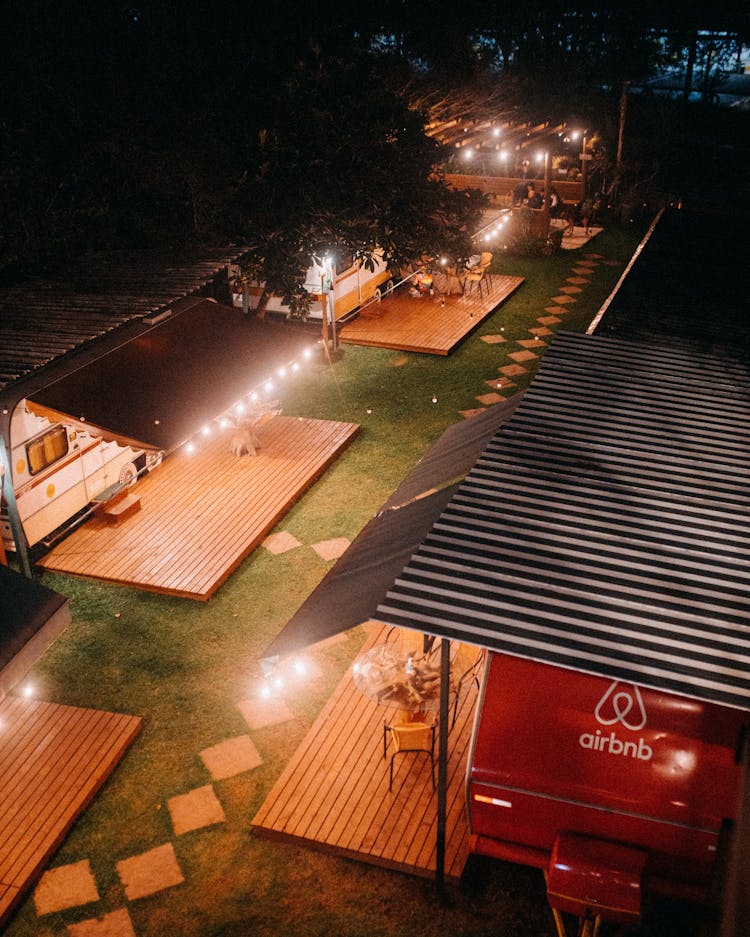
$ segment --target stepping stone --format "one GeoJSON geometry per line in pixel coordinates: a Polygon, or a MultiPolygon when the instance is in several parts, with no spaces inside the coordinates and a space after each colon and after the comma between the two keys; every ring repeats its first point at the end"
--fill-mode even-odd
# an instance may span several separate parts
{"type": "Polygon", "coordinates": [[[545,326],[540,326],[538,327],[533,327],[528,330],[532,335],[539,336],[545,336],[554,335],[553,331],[545,326]]]}
{"type": "Polygon", "coordinates": [[[43,874],[34,892],[37,915],[41,916],[54,912],[98,901],[99,895],[88,859],[51,869],[43,874]]]}
{"type": "MultiPolygon", "coordinates": [[[[490,393],[475,397],[475,399],[481,403],[488,406],[501,402],[505,399],[500,395],[496,393],[490,393]]],[[[495,386],[494,381],[491,386],[495,386]]]]}
{"type": "Polygon", "coordinates": [[[95,919],[89,919],[67,926],[68,937],[137,937],[129,913],[125,907],[95,919]]]}
{"type": "Polygon", "coordinates": [[[587,261],[595,261],[604,260],[603,255],[596,253],[587,253],[583,255],[587,261]]]}
{"type": "Polygon", "coordinates": [[[517,362],[533,360],[539,356],[528,350],[522,350],[524,351],[513,352],[508,355],[512,359],[517,362]]]}
{"type": "Polygon", "coordinates": [[[519,364],[513,364],[500,367],[498,370],[505,376],[509,378],[527,373],[527,369],[519,364]]]}
{"type": "Polygon", "coordinates": [[[494,335],[486,335],[480,336],[480,339],[486,343],[491,344],[495,344],[507,342],[504,336],[497,334],[494,335]]]}
{"type": "Polygon", "coordinates": [[[313,550],[324,560],[329,560],[338,559],[347,550],[351,543],[349,539],[342,537],[320,542],[312,545],[313,550]]]}
{"type": "Polygon", "coordinates": [[[226,818],[222,807],[211,785],[206,785],[181,795],[176,795],[168,800],[167,804],[171,817],[175,835],[181,835],[185,833],[223,822],[226,818]]]}
{"type": "Polygon", "coordinates": [[[547,326],[551,325],[558,324],[562,321],[559,317],[552,315],[547,315],[549,316],[538,317],[536,321],[542,324],[547,326]]]}
{"type": "Polygon", "coordinates": [[[250,737],[245,734],[219,743],[202,751],[199,755],[210,774],[213,780],[223,780],[253,769],[264,763],[250,737]]]}
{"type": "Polygon", "coordinates": [[[566,295],[561,295],[552,298],[552,301],[558,304],[563,304],[575,302],[576,300],[570,296],[566,295]]]}
{"type": "Polygon", "coordinates": [[[590,283],[590,279],[581,276],[572,277],[566,278],[566,283],[577,285],[584,285],[590,283]]]}
{"type": "Polygon", "coordinates": [[[567,294],[577,294],[582,292],[582,288],[578,286],[566,286],[562,287],[560,291],[567,294]]]}
{"type": "Polygon", "coordinates": [[[603,260],[602,263],[607,266],[612,267],[619,267],[623,265],[623,262],[618,260],[603,260]]]}
{"type": "Polygon", "coordinates": [[[391,360],[390,362],[391,366],[398,367],[403,366],[408,363],[409,357],[404,355],[398,357],[391,360]]]}
{"type": "Polygon", "coordinates": [[[116,863],[116,870],[124,887],[127,900],[133,900],[151,895],[184,882],[184,877],[177,861],[173,846],[170,842],[116,863]]]}
{"type": "Polygon", "coordinates": [[[556,315],[563,315],[569,311],[562,306],[552,306],[550,307],[545,307],[544,311],[556,315]]]}
{"type": "MultiPolygon", "coordinates": [[[[589,276],[593,274],[594,270],[594,265],[579,266],[574,267],[572,271],[574,273],[580,275],[584,274],[589,276]]],[[[586,282],[590,282],[588,279],[586,282]]]]}
{"type": "Polygon", "coordinates": [[[520,340],[516,343],[526,348],[537,348],[546,347],[546,343],[539,338],[534,339],[520,340]]]}
{"type": "Polygon", "coordinates": [[[473,409],[459,411],[459,415],[461,415],[465,419],[470,419],[484,412],[485,412],[485,408],[477,408],[473,409]]]}
{"type": "Polygon", "coordinates": [[[302,545],[294,536],[284,530],[270,535],[263,540],[261,545],[272,554],[279,555],[302,545]]]}
{"type": "Polygon", "coordinates": [[[242,715],[250,729],[258,729],[292,720],[295,716],[288,708],[282,699],[274,697],[267,699],[259,697],[252,699],[242,700],[237,705],[242,715]]]}
{"type": "Polygon", "coordinates": [[[496,390],[504,390],[517,386],[511,381],[505,377],[485,381],[485,384],[496,390]]]}

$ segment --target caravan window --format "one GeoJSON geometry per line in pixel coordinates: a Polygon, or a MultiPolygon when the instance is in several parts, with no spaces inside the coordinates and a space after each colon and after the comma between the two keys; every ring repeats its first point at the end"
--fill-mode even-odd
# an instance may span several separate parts
{"type": "Polygon", "coordinates": [[[335,273],[339,276],[348,271],[354,264],[355,258],[353,253],[349,253],[335,261],[335,273]]]}
{"type": "Polygon", "coordinates": [[[69,446],[67,432],[64,426],[59,425],[54,427],[32,440],[26,445],[27,461],[30,474],[35,475],[53,463],[67,454],[69,446]]]}

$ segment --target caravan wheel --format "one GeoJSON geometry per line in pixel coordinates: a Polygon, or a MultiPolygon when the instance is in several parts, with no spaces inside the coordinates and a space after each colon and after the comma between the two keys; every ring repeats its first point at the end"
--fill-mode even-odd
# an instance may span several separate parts
{"type": "Polygon", "coordinates": [[[394,283],[393,279],[390,279],[386,282],[385,287],[385,291],[386,295],[391,293],[394,289],[394,283]]]}
{"type": "Polygon", "coordinates": [[[123,466],[119,474],[119,483],[123,486],[130,487],[136,482],[138,475],[137,468],[133,462],[129,462],[123,466]]]}

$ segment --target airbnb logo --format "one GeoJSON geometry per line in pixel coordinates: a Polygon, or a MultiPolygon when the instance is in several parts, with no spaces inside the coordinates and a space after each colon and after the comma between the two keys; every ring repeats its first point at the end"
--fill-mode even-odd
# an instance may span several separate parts
{"type": "MultiPolygon", "coordinates": [[[[595,718],[601,725],[609,727],[618,724],[629,731],[638,732],[645,727],[647,719],[644,704],[638,687],[634,685],[624,689],[616,679],[608,688],[597,705],[594,712],[595,718]]],[[[623,740],[613,731],[604,735],[599,728],[595,733],[583,733],[579,738],[579,745],[585,749],[649,761],[653,755],[653,750],[642,737],[635,741],[623,740]]]]}
{"type": "Polygon", "coordinates": [[[632,690],[624,689],[618,690],[619,681],[614,680],[597,705],[594,715],[599,723],[606,726],[614,725],[619,723],[631,731],[639,731],[646,726],[646,714],[641,695],[637,686],[633,685],[632,690]]]}

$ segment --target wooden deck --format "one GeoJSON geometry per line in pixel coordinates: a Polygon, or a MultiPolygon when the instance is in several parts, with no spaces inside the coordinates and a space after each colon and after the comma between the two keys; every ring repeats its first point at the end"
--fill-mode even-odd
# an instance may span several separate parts
{"type": "Polygon", "coordinates": [[[489,291],[485,288],[481,293],[475,288],[464,294],[456,294],[412,297],[404,286],[377,303],[372,303],[361,310],[359,317],[342,328],[339,334],[340,342],[446,356],[470,333],[502,303],[510,297],[524,282],[523,278],[492,274],[489,291]]]}
{"type": "Polygon", "coordinates": [[[182,447],[132,489],[140,497],[141,509],[115,525],[95,515],[49,552],[39,563],[44,568],[206,601],[260,542],[298,499],[357,435],[357,424],[278,416],[257,431],[262,446],[259,455],[238,458],[230,452],[228,436],[219,432],[202,442],[191,455],[182,447]]]}
{"type": "Polygon", "coordinates": [[[0,928],[4,925],[25,893],[35,882],[73,824],[106,780],[140,729],[141,718],[6,696],[0,703],[0,874],[0,928]]]}
{"type": "MultiPolygon", "coordinates": [[[[314,847],[333,854],[424,877],[434,875],[436,864],[437,797],[432,785],[427,757],[406,755],[396,759],[392,793],[388,789],[389,762],[383,758],[383,721],[394,717],[395,711],[367,698],[355,688],[350,668],[252,821],[257,835],[314,847]]],[[[473,683],[460,700],[457,720],[449,736],[446,855],[445,877],[458,880],[468,857],[468,828],[465,809],[465,768],[477,691],[473,683]]],[[[380,642],[384,629],[378,628],[366,646],[380,642]]]]}

